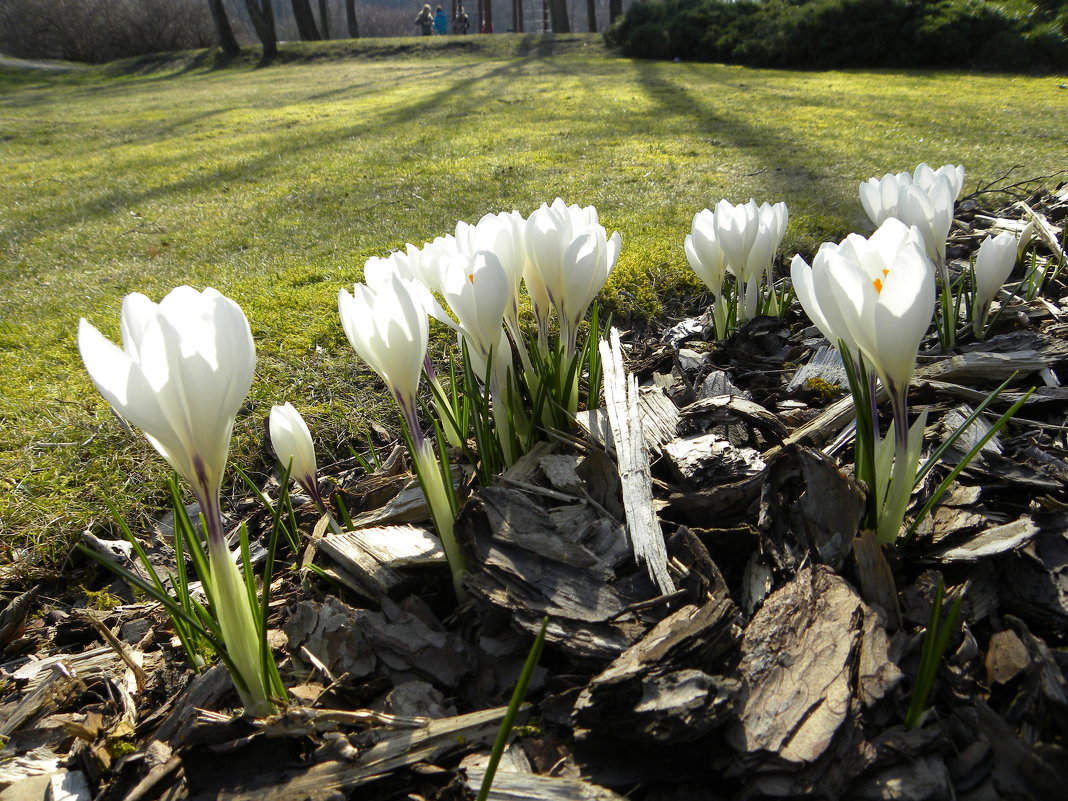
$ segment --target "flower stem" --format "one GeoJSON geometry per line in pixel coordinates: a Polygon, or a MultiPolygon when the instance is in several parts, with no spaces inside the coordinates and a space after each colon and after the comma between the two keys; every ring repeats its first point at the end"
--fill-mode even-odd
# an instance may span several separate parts
{"type": "Polygon", "coordinates": [[[277,708],[271,699],[261,657],[262,626],[258,624],[259,614],[253,607],[246,584],[232,557],[223,531],[218,490],[197,493],[207,529],[207,538],[213,613],[217,619],[229,660],[238,675],[231,675],[247,714],[259,717],[273,714],[277,708]]]}

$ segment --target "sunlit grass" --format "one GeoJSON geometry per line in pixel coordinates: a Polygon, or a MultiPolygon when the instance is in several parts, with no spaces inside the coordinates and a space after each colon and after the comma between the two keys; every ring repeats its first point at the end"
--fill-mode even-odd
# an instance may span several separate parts
{"type": "Polygon", "coordinates": [[[0,516],[5,546],[47,542],[53,558],[84,528],[104,521],[103,494],[129,514],[164,496],[163,461],[121,427],[92,387],[78,359],[74,335],[80,315],[117,339],[120,298],[138,290],[157,300],[179,283],[217,287],[244,307],[259,348],[260,363],[247,414],[239,420],[234,455],[244,465],[261,458],[262,425],[272,403],[290,400],[303,412],[323,451],[343,458],[376,416],[391,420],[372,375],[352,355],[336,318],[336,291],[358,279],[364,259],[450,231],[456,221],[514,207],[525,214],[554,197],[597,206],[608,231],[620,230],[625,246],[606,301],[617,313],[648,315],[694,303],[698,283],[685,272],[681,243],[694,213],[720,199],[787,201],[791,215],[785,249],[811,251],[821,240],[866,228],[855,187],[872,174],[959,161],[968,167],[967,192],[1016,166],[1018,179],[1065,169],[1062,78],[919,73],[762,71],[713,65],[627,61],[606,54],[596,39],[573,37],[551,44],[516,36],[469,37],[464,49],[418,48],[408,39],[292,48],[287,63],[258,69],[250,59],[219,70],[181,58],[150,68],[135,63],[57,75],[0,72],[0,136],[4,192],[0,194],[0,516]],[[394,59],[382,56],[411,46],[415,51],[394,59]]]}

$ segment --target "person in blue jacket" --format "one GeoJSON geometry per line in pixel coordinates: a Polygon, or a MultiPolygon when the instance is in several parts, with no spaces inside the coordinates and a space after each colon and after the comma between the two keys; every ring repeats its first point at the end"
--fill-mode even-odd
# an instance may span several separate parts
{"type": "Polygon", "coordinates": [[[448,31],[448,20],[446,15],[441,6],[439,5],[436,10],[434,18],[434,25],[435,33],[439,35],[445,35],[448,31]]]}

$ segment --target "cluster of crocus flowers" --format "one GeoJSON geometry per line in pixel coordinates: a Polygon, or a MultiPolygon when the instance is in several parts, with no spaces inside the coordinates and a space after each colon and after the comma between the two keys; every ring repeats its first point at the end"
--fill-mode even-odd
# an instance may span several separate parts
{"type": "Polygon", "coordinates": [[[917,228],[890,217],[867,239],[853,233],[839,244],[823,243],[810,266],[799,255],[793,258],[791,274],[797,296],[808,315],[830,341],[838,346],[856,376],[854,391],[858,416],[865,415],[874,440],[865,444],[858,435],[858,469],[866,463],[872,467],[865,477],[872,485],[874,509],[879,539],[887,543],[897,538],[914,483],[922,444],[923,416],[909,428],[907,396],[919,346],[931,323],[935,295],[934,269],[917,228]],[[876,376],[884,384],[893,407],[893,450],[878,436],[877,413],[872,404],[876,376]]]}
{"type": "MultiPolygon", "coordinates": [[[[513,409],[510,400],[530,396],[530,386],[544,386],[534,364],[544,364],[546,352],[573,358],[580,325],[619,257],[620,234],[607,235],[594,208],[568,205],[558,198],[551,204],[544,204],[526,220],[516,211],[487,215],[473,225],[460,221],[453,235],[442,236],[420,248],[412,245],[388,257],[370,259],[365,265],[364,283],[339,293],[339,310],[345,331],[356,352],[383,378],[397,403],[412,452],[413,461],[450,564],[458,596],[462,593],[463,558],[452,534],[455,505],[449,473],[437,459],[432,440],[423,435],[418,414],[418,394],[421,377],[425,372],[433,387],[443,434],[455,445],[468,436],[458,425],[459,415],[442,408],[444,395],[427,354],[429,318],[434,318],[455,330],[473,372],[490,392],[496,432],[506,464],[518,458],[517,443],[537,422],[513,409]],[[520,288],[525,284],[537,322],[537,335],[532,340],[541,353],[532,360],[519,324],[520,288]],[[549,346],[549,332],[553,311],[560,327],[559,345],[549,346]],[[520,365],[513,364],[513,349],[519,356],[520,365]],[[520,377],[527,392],[519,391],[520,377]]],[[[577,405],[578,374],[572,370],[566,386],[553,385],[554,403],[572,413],[577,405]]]]}
{"type": "Polygon", "coordinates": [[[743,204],[733,205],[724,199],[717,203],[714,211],[705,208],[694,216],[690,235],[685,238],[684,247],[688,262],[714,296],[713,314],[716,338],[722,338],[732,323],[743,323],[759,313],[765,293],[774,301],[772,263],[785,234],[788,217],[786,203],[757,205],[755,199],[743,204]],[[730,319],[730,302],[725,292],[724,282],[728,272],[737,281],[734,321],[730,319]]]}
{"type": "Polygon", "coordinates": [[[946,262],[946,250],[947,240],[953,221],[955,203],[963,187],[965,174],[963,165],[947,165],[934,169],[922,162],[913,172],[888,173],[881,178],[871,178],[859,185],[860,202],[876,227],[893,218],[917,229],[921,236],[928,256],[934,264],[941,284],[939,314],[936,320],[942,348],[949,349],[954,345],[959,306],[954,301],[950,275],[946,262]]]}
{"type": "Polygon", "coordinates": [[[141,429],[147,439],[189,485],[200,506],[205,525],[210,576],[202,576],[225,647],[234,682],[248,713],[261,716],[273,712],[271,664],[264,661],[262,634],[247,586],[231,555],[223,529],[219,495],[235,418],[251,386],[256,357],[248,322],[237,304],[211,288],[199,292],[185,285],[172,291],[158,305],[139,293],[125,297],[121,318],[122,349],[106,339],[83,318],[79,325],[78,343],[83,361],[96,387],[117,413],[141,429]]]}
{"type": "Polygon", "coordinates": [[[963,165],[945,165],[935,170],[923,162],[911,173],[886,174],[881,178],[872,178],[861,184],[859,191],[862,204],[869,217],[877,227],[890,218],[896,218],[908,225],[915,226],[922,236],[927,253],[945,280],[945,254],[947,238],[952,225],[954,205],[963,187],[965,174],[963,165]]]}

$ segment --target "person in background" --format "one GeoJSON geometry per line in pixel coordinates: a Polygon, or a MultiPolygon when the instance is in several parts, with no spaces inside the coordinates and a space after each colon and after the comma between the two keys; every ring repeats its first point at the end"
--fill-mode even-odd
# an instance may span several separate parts
{"type": "Polygon", "coordinates": [[[457,8],[457,12],[453,22],[453,33],[458,34],[467,34],[469,29],[469,18],[461,3],[457,8]]]}
{"type": "Polygon", "coordinates": [[[430,4],[425,4],[415,20],[415,24],[420,28],[422,35],[427,36],[432,35],[434,26],[434,16],[431,11],[430,4]]]}
{"type": "Polygon", "coordinates": [[[448,20],[446,15],[441,6],[439,5],[436,10],[434,17],[434,29],[436,34],[440,35],[444,35],[448,33],[448,20]]]}

